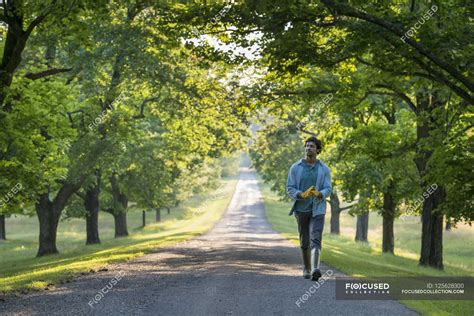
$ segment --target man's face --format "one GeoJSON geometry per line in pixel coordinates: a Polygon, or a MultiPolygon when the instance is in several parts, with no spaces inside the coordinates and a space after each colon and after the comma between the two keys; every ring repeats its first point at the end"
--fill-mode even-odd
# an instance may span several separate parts
{"type": "Polygon", "coordinates": [[[307,142],[305,145],[305,150],[306,156],[310,156],[310,157],[318,155],[317,154],[317,147],[315,143],[313,142],[307,142]]]}

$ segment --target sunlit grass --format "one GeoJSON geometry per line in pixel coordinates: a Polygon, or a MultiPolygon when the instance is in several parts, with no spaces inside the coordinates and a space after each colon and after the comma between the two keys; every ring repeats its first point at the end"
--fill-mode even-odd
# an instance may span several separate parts
{"type": "Polygon", "coordinates": [[[113,217],[105,213],[100,213],[99,220],[100,236],[102,243],[98,245],[85,246],[85,219],[70,219],[60,223],[57,237],[60,254],[40,258],[36,258],[38,233],[38,223],[36,218],[14,217],[7,219],[7,241],[0,243],[0,292],[25,289],[43,289],[49,284],[55,284],[69,281],[79,274],[98,270],[105,267],[108,263],[122,262],[147,253],[159,247],[167,246],[191,238],[208,230],[215,224],[225,211],[235,189],[237,178],[229,178],[222,181],[223,189],[217,196],[211,192],[212,198],[207,197],[194,198],[178,207],[171,209],[171,213],[167,214],[166,210],[161,213],[161,222],[155,223],[155,213],[147,212],[147,226],[141,228],[142,220],[142,212],[137,210],[129,212],[127,218],[130,236],[122,238],[114,238],[114,226],[113,217]],[[187,216],[191,211],[193,216],[187,216]]]}
{"type": "MultiPolygon", "coordinates": [[[[464,224],[444,235],[444,271],[418,266],[421,232],[421,224],[418,217],[414,217],[396,221],[394,228],[395,240],[395,255],[382,253],[381,249],[382,231],[382,220],[380,216],[371,213],[369,221],[368,243],[359,243],[354,241],[356,218],[351,217],[346,211],[342,213],[340,218],[341,236],[330,235],[330,212],[329,209],[325,219],[325,226],[323,236],[323,243],[322,261],[354,277],[407,276],[474,276],[474,262],[473,258],[474,248],[474,228],[464,224]]],[[[294,217],[288,216],[290,204],[279,200],[275,193],[271,192],[269,186],[260,182],[264,197],[266,214],[273,228],[280,232],[297,246],[299,246],[296,223],[294,217]]],[[[474,303],[469,301],[448,301],[406,300],[400,302],[423,314],[430,315],[474,315],[474,303]]]]}

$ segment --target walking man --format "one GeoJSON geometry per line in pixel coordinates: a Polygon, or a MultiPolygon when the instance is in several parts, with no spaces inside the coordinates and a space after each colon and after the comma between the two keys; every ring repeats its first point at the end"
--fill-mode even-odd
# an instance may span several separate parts
{"type": "Polygon", "coordinates": [[[295,216],[298,226],[300,244],[304,266],[303,273],[304,278],[316,281],[321,277],[320,264],[322,234],[324,226],[324,222],[326,210],[326,198],[331,194],[331,182],[330,171],[327,165],[316,157],[322,150],[322,144],[320,140],[313,136],[305,140],[305,158],[298,161],[292,165],[289,171],[287,183],[287,193],[294,201],[289,215],[295,214],[295,216]]]}

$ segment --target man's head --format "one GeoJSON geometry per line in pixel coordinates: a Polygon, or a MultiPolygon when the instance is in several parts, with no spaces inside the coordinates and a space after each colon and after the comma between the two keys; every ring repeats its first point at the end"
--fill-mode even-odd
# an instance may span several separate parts
{"type": "Polygon", "coordinates": [[[307,157],[314,157],[322,151],[322,144],[320,140],[313,136],[310,137],[305,140],[305,152],[307,157]]]}

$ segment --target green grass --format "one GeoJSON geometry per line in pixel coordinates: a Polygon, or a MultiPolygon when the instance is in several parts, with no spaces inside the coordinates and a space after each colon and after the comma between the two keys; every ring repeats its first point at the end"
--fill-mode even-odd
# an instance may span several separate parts
{"type": "Polygon", "coordinates": [[[217,195],[211,194],[207,197],[196,197],[176,208],[172,208],[170,214],[162,210],[162,221],[158,223],[154,222],[155,213],[147,212],[147,226],[141,227],[142,211],[129,211],[127,218],[130,236],[118,239],[114,238],[114,224],[112,216],[101,212],[99,217],[100,245],[85,246],[85,219],[71,219],[60,222],[58,231],[57,244],[60,254],[39,258],[35,257],[38,245],[38,222],[36,218],[29,218],[23,216],[8,218],[6,222],[7,230],[7,241],[0,242],[0,292],[7,293],[20,290],[36,290],[44,288],[49,284],[68,282],[79,274],[96,271],[111,263],[125,261],[151,251],[156,248],[165,246],[189,239],[208,230],[215,224],[225,211],[232,197],[237,181],[236,177],[223,180],[224,189],[217,195]]]}
{"type": "MultiPolygon", "coordinates": [[[[325,226],[323,236],[323,246],[322,261],[354,277],[370,276],[374,277],[385,276],[474,276],[474,262],[473,258],[474,248],[474,228],[467,225],[461,225],[444,235],[444,271],[418,266],[421,226],[417,217],[396,220],[394,227],[395,241],[395,255],[381,253],[382,227],[382,218],[374,213],[370,213],[369,226],[369,244],[359,243],[354,241],[356,218],[350,216],[347,212],[343,212],[340,217],[341,236],[330,235],[330,212],[328,212],[325,219],[325,226]]],[[[293,217],[288,216],[290,203],[280,201],[276,194],[271,191],[269,186],[260,182],[263,191],[266,214],[273,228],[281,233],[295,244],[299,246],[296,223],[293,217]]],[[[425,315],[474,315],[474,302],[466,301],[449,301],[405,300],[400,302],[425,315]]]]}

